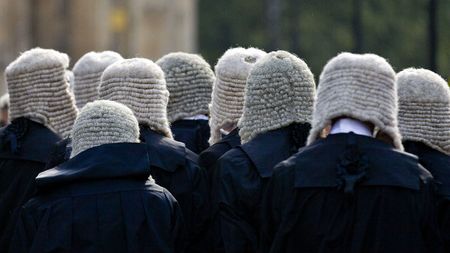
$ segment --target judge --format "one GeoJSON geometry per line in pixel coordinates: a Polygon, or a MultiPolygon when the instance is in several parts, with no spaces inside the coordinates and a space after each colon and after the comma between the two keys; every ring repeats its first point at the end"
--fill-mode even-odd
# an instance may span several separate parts
{"type": "Polygon", "coordinates": [[[310,127],[310,122],[315,91],[315,85],[313,75],[304,61],[285,51],[276,51],[268,54],[260,59],[250,71],[245,91],[243,115],[238,124],[242,145],[234,148],[223,155],[217,162],[217,178],[213,179],[213,193],[212,200],[219,212],[218,218],[220,229],[220,233],[216,235],[223,241],[225,252],[258,252],[259,233],[261,226],[265,221],[260,219],[260,205],[265,188],[276,164],[292,155],[305,144],[310,127]]]}
{"type": "Polygon", "coordinates": [[[78,112],[75,106],[73,97],[69,91],[69,87],[65,75],[69,62],[68,56],[55,50],[36,48],[23,53],[6,68],[6,80],[10,96],[10,115],[11,123],[0,130],[0,252],[6,252],[15,224],[16,218],[15,213],[35,192],[35,178],[45,167],[51,156],[51,150],[58,141],[69,136],[72,126],[78,112]]]}
{"type": "MultiPolygon", "coordinates": [[[[209,141],[210,147],[199,154],[199,166],[203,168],[207,171],[209,180],[213,178],[216,172],[216,164],[218,159],[229,150],[241,144],[237,123],[242,114],[244,102],[244,94],[247,78],[250,71],[258,59],[267,54],[263,51],[255,48],[243,48],[240,47],[227,50],[224,54],[218,61],[215,67],[215,72],[216,78],[214,82],[210,107],[210,118],[209,122],[210,130],[210,137],[209,141]]],[[[211,210],[211,219],[217,221],[210,226],[211,232],[209,233],[212,237],[215,252],[223,251],[223,246],[220,239],[217,235],[221,232],[217,222],[218,209],[215,208],[211,210]]]]}
{"type": "Polygon", "coordinates": [[[436,228],[435,212],[432,197],[432,177],[429,172],[419,165],[417,157],[404,153],[397,121],[397,92],[395,72],[385,59],[373,54],[360,54],[342,53],[329,61],[324,68],[320,77],[313,115],[312,128],[308,138],[308,145],[298,153],[277,166],[267,188],[262,210],[264,223],[262,229],[261,248],[263,252],[403,252],[437,252],[440,240],[436,228]]]}
{"type": "Polygon", "coordinates": [[[402,71],[397,74],[398,84],[399,108],[398,116],[399,118],[399,126],[405,150],[418,156],[420,164],[430,171],[436,182],[436,195],[435,199],[438,210],[438,222],[446,247],[445,252],[450,252],[450,90],[445,80],[437,74],[429,70],[408,68],[402,71]]]}
{"type": "Polygon", "coordinates": [[[53,169],[40,173],[36,179],[38,194],[23,207],[12,243],[10,252],[182,252],[184,246],[182,215],[177,202],[169,192],[155,183],[150,174],[149,158],[145,144],[139,144],[139,129],[138,122],[130,109],[123,105],[112,101],[98,101],[89,103],[84,106],[74,124],[72,135],[73,147],[70,160],[53,169]]]}
{"type": "Polygon", "coordinates": [[[197,156],[182,143],[174,140],[172,134],[167,117],[166,108],[169,98],[169,94],[163,72],[160,67],[150,60],[142,58],[133,58],[119,61],[109,66],[103,73],[99,93],[100,98],[119,102],[128,106],[134,113],[139,123],[140,129],[140,139],[146,145],[150,160],[150,173],[158,184],[168,189],[178,201],[182,210],[188,234],[186,241],[187,252],[208,252],[205,248],[208,242],[203,239],[209,217],[208,185],[206,172],[197,165],[197,156]]]}

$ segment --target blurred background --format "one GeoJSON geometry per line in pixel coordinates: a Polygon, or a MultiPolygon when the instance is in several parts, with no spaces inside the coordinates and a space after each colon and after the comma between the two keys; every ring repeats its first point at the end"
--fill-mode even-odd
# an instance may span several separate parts
{"type": "MultiPolygon", "coordinates": [[[[200,53],[213,66],[226,49],[237,46],[255,46],[267,51],[281,49],[293,52],[306,61],[317,78],[328,59],[343,51],[376,53],[388,59],[396,71],[412,66],[428,68],[438,73],[448,80],[450,76],[450,0],[228,0],[0,0],[0,72],[23,51],[36,46],[60,50],[71,55],[71,66],[87,51],[115,50],[125,57],[145,57],[155,60],[167,53],[177,51],[200,53]]],[[[6,91],[3,78],[0,84],[0,95],[6,91]]]]}

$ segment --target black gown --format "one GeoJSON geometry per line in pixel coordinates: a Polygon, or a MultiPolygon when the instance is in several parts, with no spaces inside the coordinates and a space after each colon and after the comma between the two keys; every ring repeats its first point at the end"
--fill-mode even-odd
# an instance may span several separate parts
{"type": "Polygon", "coordinates": [[[72,150],[71,145],[71,140],[70,138],[66,138],[62,140],[57,142],[54,146],[52,150],[50,158],[46,165],[46,169],[51,169],[65,162],[70,159],[70,155],[72,150]]]}
{"type": "Polygon", "coordinates": [[[17,211],[35,192],[35,177],[44,170],[46,164],[50,157],[51,150],[55,143],[61,140],[59,136],[44,126],[40,124],[25,118],[19,118],[12,121],[10,125],[0,130],[0,252],[6,252],[12,235],[17,217],[17,211]]]}
{"type": "Polygon", "coordinates": [[[207,248],[209,244],[204,238],[209,221],[209,190],[206,171],[198,167],[197,163],[198,156],[185,147],[183,143],[172,140],[144,126],[141,126],[141,140],[146,144],[150,160],[150,173],[157,183],[170,191],[177,200],[181,208],[188,233],[186,251],[189,252],[207,252],[207,248]]]}
{"type": "MultiPolygon", "coordinates": [[[[231,149],[240,145],[241,141],[239,134],[239,130],[240,129],[236,128],[225,136],[219,141],[200,153],[198,161],[199,161],[199,166],[207,171],[210,185],[212,185],[212,180],[215,176],[216,172],[216,163],[219,158],[224,154],[231,149]]],[[[224,251],[223,246],[221,239],[214,235],[220,234],[220,228],[218,224],[213,224],[211,223],[208,229],[209,240],[211,241],[211,246],[215,253],[224,251]]],[[[217,216],[218,214],[217,206],[216,204],[214,210],[210,210],[211,220],[218,222],[217,216]]]]}
{"type": "Polygon", "coordinates": [[[210,179],[211,177],[216,163],[219,158],[224,154],[231,149],[240,145],[241,141],[239,134],[239,130],[240,129],[236,128],[228,134],[224,136],[221,140],[209,147],[205,150],[199,154],[198,161],[199,166],[204,169],[208,172],[210,179]]]}
{"type": "Polygon", "coordinates": [[[177,252],[182,252],[184,243],[184,231],[181,211],[175,199],[168,191],[149,180],[149,159],[145,145],[134,143],[117,143],[98,146],[87,150],[55,168],[41,173],[36,179],[39,194],[29,201],[22,209],[9,252],[19,253],[24,252],[177,252]]]}
{"type": "Polygon", "coordinates": [[[420,164],[424,166],[434,177],[436,184],[436,191],[437,195],[436,198],[438,217],[438,223],[441,229],[441,234],[445,244],[445,252],[450,252],[450,156],[436,150],[422,143],[418,142],[406,141],[404,145],[406,151],[418,156],[420,164]]]}
{"type": "MultiPolygon", "coordinates": [[[[260,205],[263,193],[275,165],[297,152],[299,147],[303,145],[310,128],[308,124],[304,124],[302,128],[298,128],[299,124],[293,124],[293,125],[279,129],[260,134],[248,142],[232,149],[223,155],[217,162],[217,177],[213,181],[212,189],[213,193],[212,199],[213,207],[213,211],[217,209],[219,215],[214,215],[214,225],[220,227],[220,233],[215,236],[219,236],[225,252],[258,252],[258,246],[260,226],[264,221],[260,220],[260,205]],[[300,142],[295,141],[294,135],[294,131],[299,131],[302,137],[300,142]]],[[[215,251],[221,251],[220,248],[215,251]]]]}
{"type": "Polygon", "coordinates": [[[209,147],[208,141],[210,137],[210,128],[208,124],[208,120],[179,120],[171,123],[171,130],[173,134],[175,140],[184,143],[188,149],[192,151],[197,154],[200,154],[201,152],[209,147]]]}
{"type": "Polygon", "coordinates": [[[262,206],[263,220],[260,248],[262,252],[355,252],[367,253],[384,252],[440,252],[441,242],[437,227],[433,196],[433,184],[431,174],[419,164],[416,157],[396,150],[390,145],[374,138],[349,133],[330,135],[325,139],[319,140],[304,148],[298,153],[277,166],[267,188],[262,206]]]}

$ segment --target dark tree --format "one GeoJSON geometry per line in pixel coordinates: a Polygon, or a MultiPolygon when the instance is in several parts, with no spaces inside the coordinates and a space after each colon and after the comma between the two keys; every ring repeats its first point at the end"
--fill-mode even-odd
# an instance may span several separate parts
{"type": "Polygon", "coordinates": [[[281,0],[266,0],[266,19],[268,43],[268,49],[271,50],[275,50],[279,48],[280,47],[281,35],[281,0]]]}
{"type": "Polygon", "coordinates": [[[428,7],[428,34],[429,56],[429,69],[436,72],[437,70],[437,58],[436,60],[438,45],[437,46],[438,41],[437,20],[437,18],[438,0],[429,0],[428,7]]]}
{"type": "Polygon", "coordinates": [[[286,7],[286,11],[288,20],[288,24],[289,28],[288,32],[289,40],[289,45],[290,51],[298,55],[302,54],[301,53],[300,44],[300,26],[299,21],[300,23],[301,7],[301,0],[288,0],[288,6],[286,7]]]}
{"type": "Polygon", "coordinates": [[[362,13],[362,4],[363,0],[352,0],[353,13],[352,18],[352,30],[353,34],[354,46],[353,51],[356,53],[362,53],[363,51],[363,34],[362,13]]]}

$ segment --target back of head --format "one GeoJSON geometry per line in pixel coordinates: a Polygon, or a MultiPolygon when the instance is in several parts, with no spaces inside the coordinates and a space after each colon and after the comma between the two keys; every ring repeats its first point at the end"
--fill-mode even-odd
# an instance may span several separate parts
{"type": "Polygon", "coordinates": [[[398,114],[399,126],[403,141],[414,141],[421,142],[450,156],[450,89],[444,79],[437,74],[429,70],[408,68],[398,73],[397,77],[399,104],[399,112],[398,114]]]}
{"type": "Polygon", "coordinates": [[[212,88],[214,80],[214,74],[209,64],[203,58],[198,55],[186,53],[179,52],[167,54],[156,62],[164,72],[167,85],[170,95],[167,111],[169,122],[174,122],[182,118],[194,116],[200,114],[208,114],[208,104],[210,104],[212,88]]]}
{"type": "Polygon", "coordinates": [[[124,105],[113,101],[100,100],[86,104],[81,111],[74,124],[72,134],[72,149],[71,158],[86,150],[91,148],[105,144],[120,143],[124,142],[131,143],[139,143],[139,127],[137,119],[134,116],[132,111],[124,105]]]}
{"type": "Polygon", "coordinates": [[[142,58],[129,59],[121,60],[113,64],[106,68],[102,76],[99,91],[99,98],[119,102],[129,107],[134,113],[139,123],[145,125],[158,132],[168,137],[172,138],[172,134],[168,123],[166,110],[169,97],[163,72],[160,67],[150,60],[142,58]]]}
{"type": "Polygon", "coordinates": [[[110,51],[104,51],[102,52],[90,52],[82,56],[75,64],[73,70],[74,79],[73,88],[74,96],[75,94],[76,104],[78,108],[82,108],[86,103],[94,101],[98,98],[98,88],[100,84],[102,72],[110,65],[119,60],[123,59],[120,54],[110,51]]]}
{"type": "Polygon", "coordinates": [[[331,59],[325,66],[321,74],[314,108],[312,126],[308,140],[309,145],[319,137],[323,129],[330,126],[333,120],[342,117],[347,117],[351,118],[374,125],[376,132],[387,136],[396,148],[403,149],[397,123],[397,96],[395,72],[386,60],[379,56],[372,54],[360,54],[342,53],[331,59]]]}
{"type": "Polygon", "coordinates": [[[73,122],[76,118],[77,110],[66,79],[66,69],[69,63],[69,59],[67,55],[50,49],[35,48],[25,52],[21,55],[6,68],[6,79],[10,96],[10,115],[11,121],[18,118],[23,117],[27,118],[42,124],[64,137],[69,136],[73,122]]]}
{"type": "Polygon", "coordinates": [[[244,102],[244,95],[247,78],[251,69],[260,58],[266,55],[264,51],[254,48],[247,49],[239,47],[227,50],[224,54],[218,61],[215,67],[215,73],[216,77],[214,83],[212,93],[212,98],[210,108],[210,123],[211,133],[210,144],[213,144],[220,140],[221,136],[220,129],[228,125],[232,125],[235,126],[242,114],[244,102]]]}
{"type": "Polygon", "coordinates": [[[268,54],[260,59],[250,71],[247,81],[247,85],[245,91],[245,99],[243,113],[238,125],[240,129],[240,135],[243,143],[247,142],[259,134],[264,132],[281,128],[289,125],[293,123],[305,123],[310,122],[315,91],[315,84],[313,75],[305,62],[293,55],[285,51],[276,51],[268,54]]]}

